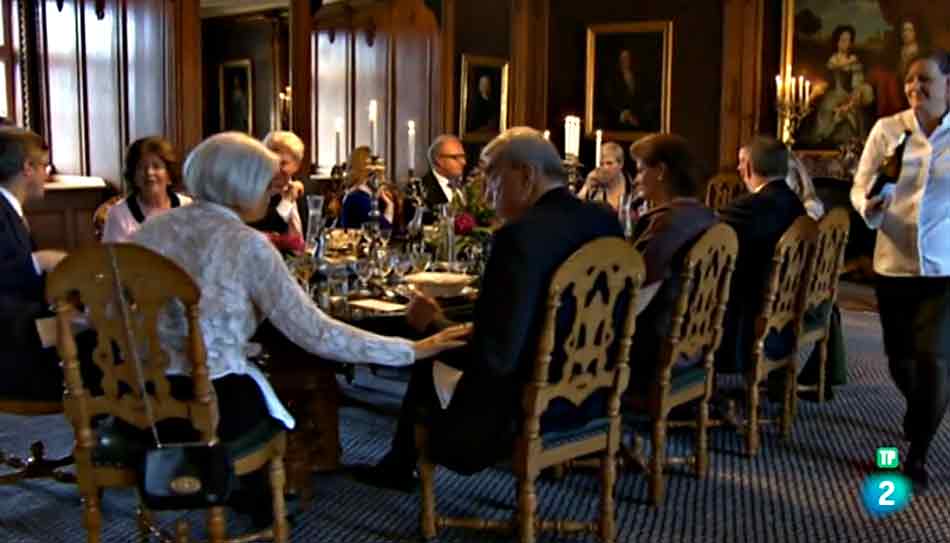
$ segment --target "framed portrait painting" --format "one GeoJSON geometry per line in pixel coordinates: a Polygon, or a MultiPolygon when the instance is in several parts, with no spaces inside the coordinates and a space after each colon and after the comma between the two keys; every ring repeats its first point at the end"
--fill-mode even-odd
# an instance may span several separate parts
{"type": "Polygon", "coordinates": [[[903,84],[908,62],[917,52],[929,47],[950,48],[950,2],[934,2],[930,0],[850,0],[846,2],[830,2],[826,0],[783,0],[783,16],[782,75],[803,76],[811,83],[809,98],[810,109],[795,131],[795,149],[805,155],[832,156],[851,147],[862,146],[874,122],[880,117],[892,115],[908,107],[903,84]]]}
{"type": "Polygon", "coordinates": [[[651,132],[668,132],[670,128],[670,107],[673,29],[671,20],[590,25],[587,30],[586,66],[585,133],[592,137],[596,129],[604,130],[604,139],[631,141],[651,132]]]}
{"type": "Polygon", "coordinates": [[[461,141],[472,142],[487,142],[507,128],[508,59],[462,54],[460,84],[459,133],[461,141]]]}
{"type": "Polygon", "coordinates": [[[223,62],[219,67],[219,97],[220,131],[236,131],[248,133],[253,133],[253,85],[251,60],[246,59],[223,62]]]}

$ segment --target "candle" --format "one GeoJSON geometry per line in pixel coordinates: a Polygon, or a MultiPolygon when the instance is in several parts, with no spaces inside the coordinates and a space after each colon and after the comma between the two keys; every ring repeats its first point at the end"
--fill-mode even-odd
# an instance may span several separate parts
{"type": "Polygon", "coordinates": [[[377,112],[378,104],[376,100],[370,100],[369,105],[369,113],[368,113],[370,128],[370,148],[371,152],[378,155],[376,152],[377,120],[377,112]]]}
{"type": "Polygon", "coordinates": [[[809,104],[811,94],[810,87],[811,86],[810,81],[806,79],[805,82],[805,105],[809,104]]]}
{"type": "Polygon", "coordinates": [[[578,157],[580,129],[580,118],[576,116],[567,116],[565,119],[565,155],[571,155],[578,157]]]}
{"type": "Polygon", "coordinates": [[[543,137],[544,139],[549,141],[550,137],[550,130],[544,130],[543,133],[543,137]]]}
{"type": "Polygon", "coordinates": [[[782,91],[782,83],[781,76],[777,75],[775,78],[776,88],[776,99],[779,104],[781,103],[783,98],[782,91]]]}
{"type": "Polygon", "coordinates": [[[413,120],[409,120],[407,124],[408,124],[408,154],[409,152],[408,161],[408,166],[409,170],[414,170],[414,162],[415,140],[415,123],[413,120]]]}
{"type": "Polygon", "coordinates": [[[342,163],[341,156],[341,140],[344,123],[342,116],[335,119],[335,160],[338,165],[342,163]]]}
{"type": "Polygon", "coordinates": [[[805,100],[805,94],[804,77],[800,75],[798,78],[798,95],[799,103],[804,104],[805,100]]]}
{"type": "Polygon", "coordinates": [[[595,168],[600,166],[601,158],[602,136],[602,130],[597,129],[595,133],[595,168]]]}

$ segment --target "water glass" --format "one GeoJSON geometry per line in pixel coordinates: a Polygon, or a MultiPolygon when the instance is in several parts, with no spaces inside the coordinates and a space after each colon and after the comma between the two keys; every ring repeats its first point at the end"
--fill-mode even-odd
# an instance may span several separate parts
{"type": "Polygon", "coordinates": [[[410,259],[412,263],[412,268],[415,273],[418,273],[427,271],[432,261],[432,255],[424,250],[416,250],[410,253],[410,259]]]}
{"type": "Polygon", "coordinates": [[[321,195],[306,195],[308,210],[307,230],[305,237],[305,249],[307,253],[312,254],[315,252],[319,239],[323,224],[323,209],[324,197],[321,195]]]}

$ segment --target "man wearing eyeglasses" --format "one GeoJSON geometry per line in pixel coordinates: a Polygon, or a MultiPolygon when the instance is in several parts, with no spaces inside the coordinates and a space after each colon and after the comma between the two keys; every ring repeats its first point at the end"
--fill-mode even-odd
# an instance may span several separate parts
{"type": "MultiPolygon", "coordinates": [[[[460,185],[466,164],[466,157],[464,149],[458,138],[452,135],[444,134],[436,138],[428,150],[428,158],[431,169],[422,179],[425,203],[430,212],[435,212],[437,206],[453,202],[455,198],[462,197],[458,189],[460,185]]],[[[431,224],[432,218],[427,216],[426,224],[431,224]]]]}
{"type": "Polygon", "coordinates": [[[48,147],[41,137],[31,131],[18,128],[2,128],[0,132],[0,369],[4,376],[0,389],[0,395],[47,400],[62,398],[62,376],[55,350],[51,348],[43,349],[36,327],[36,319],[50,316],[45,299],[45,274],[54,268],[65,255],[59,251],[37,251],[23,212],[23,204],[43,198],[45,184],[50,172],[48,147]]]}

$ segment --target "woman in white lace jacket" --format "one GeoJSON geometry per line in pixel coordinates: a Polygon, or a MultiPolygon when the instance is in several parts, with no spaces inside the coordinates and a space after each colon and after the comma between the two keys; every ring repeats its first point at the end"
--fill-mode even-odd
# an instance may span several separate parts
{"type": "MultiPolygon", "coordinates": [[[[295,423],[278,400],[262,372],[249,361],[245,353],[249,338],[265,318],[294,343],[319,357],[337,361],[402,366],[460,344],[452,339],[462,333],[458,330],[418,341],[375,335],[343,323],[324,314],[293,279],[277,250],[262,234],[245,225],[266,213],[269,183],[278,170],[278,157],[253,138],[234,132],[213,135],[195,148],[185,163],[184,181],[197,203],[171,211],[146,223],[132,240],[171,259],[190,273],[201,289],[200,322],[206,346],[209,371],[217,390],[218,380],[230,375],[253,379],[270,415],[291,430],[295,423]]],[[[183,342],[187,331],[182,308],[160,322],[160,336],[170,356],[170,373],[186,374],[190,367],[183,342]]],[[[229,416],[229,405],[220,405],[219,436],[224,440],[229,416]]],[[[249,421],[240,421],[238,425],[247,429],[249,421]]]]}

